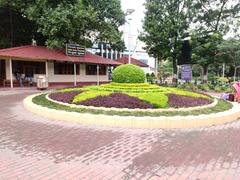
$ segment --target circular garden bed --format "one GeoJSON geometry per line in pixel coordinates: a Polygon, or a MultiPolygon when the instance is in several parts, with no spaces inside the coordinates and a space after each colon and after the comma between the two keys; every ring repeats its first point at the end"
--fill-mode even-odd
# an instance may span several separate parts
{"type": "Polygon", "coordinates": [[[110,125],[126,127],[148,127],[152,128],[167,127],[171,127],[175,128],[182,127],[197,127],[201,126],[219,124],[232,121],[232,118],[236,118],[239,114],[236,107],[231,103],[211,97],[207,95],[196,92],[192,92],[175,88],[163,87],[146,83],[144,83],[144,72],[138,67],[131,65],[121,65],[113,71],[113,83],[105,84],[98,86],[92,86],[68,88],[57,90],[50,93],[35,95],[25,99],[24,103],[25,107],[31,111],[47,117],[73,121],[74,120],[84,123],[89,124],[110,125]],[[228,110],[233,109],[233,114],[228,110]]]}
{"type": "Polygon", "coordinates": [[[53,109],[84,113],[100,114],[126,116],[150,116],[154,117],[163,116],[173,116],[180,115],[184,116],[189,115],[195,115],[215,113],[225,111],[232,108],[232,104],[228,102],[220,100],[217,100],[207,95],[199,93],[182,90],[175,88],[167,88],[145,83],[132,84],[118,83],[111,83],[109,84],[105,84],[98,86],[90,86],[74,88],[67,88],[54,91],[48,94],[42,94],[33,98],[33,102],[36,104],[53,109]]]}

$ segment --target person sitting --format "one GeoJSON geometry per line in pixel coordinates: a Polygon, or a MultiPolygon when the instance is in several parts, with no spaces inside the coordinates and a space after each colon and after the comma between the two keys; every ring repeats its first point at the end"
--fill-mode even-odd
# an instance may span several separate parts
{"type": "Polygon", "coordinates": [[[31,71],[27,71],[25,74],[24,80],[25,79],[29,81],[29,85],[32,86],[33,84],[33,73],[31,71]]]}
{"type": "Polygon", "coordinates": [[[20,69],[16,69],[18,70],[15,72],[15,77],[18,81],[20,86],[21,87],[25,86],[23,84],[23,80],[22,75],[20,69]]]}

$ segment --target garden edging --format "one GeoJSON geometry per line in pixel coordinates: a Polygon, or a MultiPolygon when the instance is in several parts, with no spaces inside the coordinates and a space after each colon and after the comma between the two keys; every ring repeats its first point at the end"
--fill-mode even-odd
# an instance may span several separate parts
{"type": "Polygon", "coordinates": [[[120,108],[122,109],[118,108],[111,107],[113,108],[100,107],[88,106],[72,104],[65,103],[51,99],[50,97],[49,99],[49,94],[47,94],[46,97],[46,99],[52,102],[63,105],[74,108],[81,108],[97,110],[108,111],[115,111],[122,112],[120,111],[137,112],[143,110],[146,112],[162,112],[179,111],[189,111],[213,107],[217,105],[218,101],[215,97],[214,100],[211,104],[210,104],[202,106],[191,107],[185,108],[176,108],[158,109],[142,109],[134,108],[136,109],[120,108]]]}
{"type": "Polygon", "coordinates": [[[189,128],[207,126],[218,125],[230,122],[237,120],[240,116],[240,104],[236,103],[233,103],[233,108],[229,110],[222,112],[211,114],[206,115],[188,116],[173,116],[169,117],[165,116],[153,117],[146,116],[142,117],[128,116],[123,116],[125,117],[115,115],[111,116],[112,115],[99,115],[87,113],[68,112],[66,111],[51,109],[35,104],[31,100],[40,94],[37,94],[26,97],[23,102],[25,108],[31,112],[49,119],[60,120],[74,122],[78,122],[82,124],[89,125],[94,125],[113,126],[117,127],[138,128],[189,128]]]}

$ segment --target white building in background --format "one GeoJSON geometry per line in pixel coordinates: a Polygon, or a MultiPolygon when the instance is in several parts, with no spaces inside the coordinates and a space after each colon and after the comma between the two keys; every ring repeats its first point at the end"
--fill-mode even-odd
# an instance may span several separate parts
{"type": "MultiPolygon", "coordinates": [[[[144,73],[155,73],[157,70],[157,64],[155,58],[149,56],[149,54],[143,49],[144,45],[144,43],[138,40],[137,37],[138,36],[132,36],[130,46],[130,53],[131,57],[140,61],[148,65],[150,67],[146,68],[146,67],[142,69],[146,72],[144,73]]],[[[129,55],[128,46],[127,49],[123,54],[124,56],[128,56],[129,55]]],[[[128,38],[124,38],[125,42],[125,44],[127,44],[128,38]]]]}
{"type": "Polygon", "coordinates": [[[125,43],[126,47],[126,49],[123,53],[123,56],[128,56],[130,51],[130,56],[133,58],[138,60],[148,65],[150,67],[146,68],[143,68],[146,74],[147,73],[155,73],[157,70],[157,64],[155,58],[149,56],[145,49],[144,51],[145,43],[140,41],[138,38],[139,35],[141,30],[139,27],[139,26],[140,25],[136,26],[136,20],[140,21],[139,20],[139,19],[136,15],[138,14],[136,14],[138,10],[136,9],[135,8],[136,12],[132,13],[128,18],[127,16],[127,22],[121,29],[123,32],[123,39],[125,43]]]}

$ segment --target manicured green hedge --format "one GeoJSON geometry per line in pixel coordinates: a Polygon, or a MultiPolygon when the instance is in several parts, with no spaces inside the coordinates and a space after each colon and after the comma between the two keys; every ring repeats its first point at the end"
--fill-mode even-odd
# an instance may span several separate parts
{"type": "Polygon", "coordinates": [[[143,70],[139,67],[135,65],[129,64],[119,65],[113,72],[112,75],[113,82],[122,83],[144,83],[145,81],[145,74],[143,70]]]}
{"type": "Polygon", "coordinates": [[[151,95],[148,93],[129,93],[129,95],[137,97],[142,100],[151,104],[155,107],[158,108],[164,108],[168,107],[168,98],[165,94],[161,93],[151,93],[151,95]]]}
{"type": "Polygon", "coordinates": [[[78,103],[76,102],[82,101],[93,98],[96,98],[98,96],[106,96],[111,94],[111,92],[105,91],[98,91],[91,90],[83,92],[76,96],[75,97],[73,100],[73,103],[78,103]]]}

